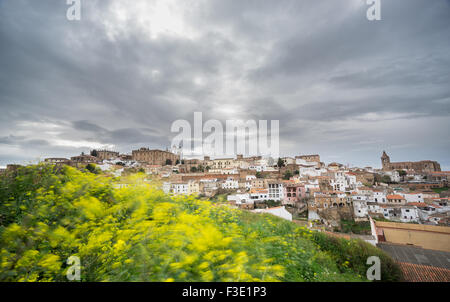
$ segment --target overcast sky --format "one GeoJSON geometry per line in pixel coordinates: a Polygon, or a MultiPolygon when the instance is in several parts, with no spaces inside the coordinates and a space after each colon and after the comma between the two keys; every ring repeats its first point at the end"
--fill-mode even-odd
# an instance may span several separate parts
{"type": "Polygon", "coordinates": [[[280,153],[285,156],[318,153],[326,163],[336,161],[345,164],[380,167],[380,154],[385,149],[393,161],[438,160],[444,170],[450,170],[450,0],[382,0],[381,21],[367,21],[365,0],[295,0],[291,1],[235,0],[179,0],[149,1],[82,0],[81,20],[71,22],[66,19],[66,0],[0,0],[0,166],[48,157],[69,157],[91,149],[105,147],[128,153],[137,147],[165,148],[176,134],[170,132],[171,124],[178,119],[193,121],[193,111],[203,112],[203,119],[280,120],[280,153]]]}

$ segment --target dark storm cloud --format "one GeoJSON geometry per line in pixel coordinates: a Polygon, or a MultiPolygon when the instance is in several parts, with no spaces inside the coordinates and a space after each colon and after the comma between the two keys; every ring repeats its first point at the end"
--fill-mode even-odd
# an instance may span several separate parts
{"type": "Polygon", "coordinates": [[[106,144],[110,143],[119,145],[122,144],[135,144],[142,143],[140,144],[150,143],[154,145],[160,145],[164,146],[167,142],[167,137],[158,133],[158,132],[153,129],[147,128],[123,128],[111,131],[85,120],[75,121],[72,124],[75,130],[89,133],[89,140],[101,142],[106,144]]]}
{"type": "Polygon", "coordinates": [[[96,132],[101,134],[102,133],[106,132],[106,129],[103,128],[88,121],[82,120],[80,121],[75,121],[72,123],[74,128],[75,129],[85,131],[96,132]]]}
{"type": "Polygon", "coordinates": [[[6,145],[14,144],[19,141],[23,141],[25,138],[26,137],[21,137],[10,135],[11,136],[1,137],[0,138],[0,144],[8,144],[6,145]]]}
{"type": "Polygon", "coordinates": [[[230,118],[280,120],[281,154],[322,153],[325,160],[340,160],[361,165],[378,165],[379,152],[385,148],[406,159],[436,158],[445,168],[450,166],[447,151],[450,146],[449,128],[450,100],[450,1],[403,0],[382,2],[382,21],[370,22],[365,18],[367,6],[363,0],[323,1],[239,1],[235,0],[193,1],[82,1],[82,21],[67,22],[65,1],[4,0],[0,2],[0,166],[12,161],[43,156],[67,156],[96,147],[110,147],[125,153],[141,146],[164,148],[170,144],[170,124],[177,119],[193,120],[193,111],[201,111],[205,120],[213,118],[223,121],[230,118]],[[439,142],[429,135],[433,130],[439,142]]]}

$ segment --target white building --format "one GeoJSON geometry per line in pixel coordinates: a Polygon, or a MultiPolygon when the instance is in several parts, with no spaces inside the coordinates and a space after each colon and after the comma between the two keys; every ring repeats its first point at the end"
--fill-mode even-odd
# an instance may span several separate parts
{"type": "Polygon", "coordinates": [[[419,213],[417,208],[412,206],[397,206],[393,205],[391,206],[383,206],[383,214],[385,218],[390,220],[404,222],[419,222],[419,213]]]}
{"type": "Polygon", "coordinates": [[[334,174],[334,178],[330,180],[330,184],[333,188],[333,190],[338,191],[342,191],[343,193],[346,189],[348,185],[346,179],[343,172],[335,172],[334,174]]]}
{"type": "Polygon", "coordinates": [[[382,204],[386,204],[387,202],[387,196],[385,192],[384,191],[374,190],[373,192],[372,199],[373,197],[372,201],[378,203],[382,204]]]}
{"type": "Polygon", "coordinates": [[[401,182],[401,178],[399,172],[396,170],[392,170],[394,171],[390,171],[386,172],[386,175],[390,176],[391,180],[391,181],[396,182],[401,182]]]}
{"type": "Polygon", "coordinates": [[[284,199],[284,190],[283,185],[282,183],[274,182],[269,182],[268,186],[269,200],[279,201],[283,199],[284,199]]]}
{"type": "Polygon", "coordinates": [[[255,165],[250,165],[249,168],[249,170],[253,170],[257,172],[261,172],[265,170],[266,167],[265,166],[255,165]]]}
{"type": "Polygon", "coordinates": [[[356,190],[357,193],[362,195],[373,196],[373,190],[372,188],[364,187],[360,187],[356,188],[356,190]]]}
{"type": "Polygon", "coordinates": [[[305,185],[305,189],[308,191],[319,189],[320,189],[319,182],[318,178],[313,180],[308,180],[307,184],[306,182],[305,185]]]}
{"type": "Polygon", "coordinates": [[[267,189],[252,189],[250,192],[250,199],[255,202],[261,202],[269,200],[269,194],[267,189]]]}
{"type": "Polygon", "coordinates": [[[316,166],[306,166],[300,165],[298,171],[299,169],[299,176],[302,177],[315,177],[320,176],[324,173],[326,173],[326,170],[324,169],[316,168],[316,166]]]}
{"type": "Polygon", "coordinates": [[[257,178],[256,177],[255,175],[247,175],[245,179],[247,180],[245,181],[250,181],[257,178]]]}
{"type": "Polygon", "coordinates": [[[184,194],[188,194],[189,190],[189,184],[186,182],[176,182],[171,184],[171,192],[176,195],[184,194]]]}
{"type": "Polygon", "coordinates": [[[320,163],[319,162],[315,162],[307,161],[303,159],[299,158],[297,158],[296,157],[295,162],[297,165],[308,167],[306,166],[313,167],[319,167],[320,165],[320,163]]]}
{"type": "Polygon", "coordinates": [[[400,191],[399,195],[403,196],[406,200],[407,203],[414,202],[424,202],[423,195],[424,194],[416,192],[406,193],[401,193],[400,191]]]}
{"type": "Polygon", "coordinates": [[[351,197],[353,201],[369,201],[369,197],[365,195],[357,194],[353,195],[351,197]]]}
{"type": "Polygon", "coordinates": [[[403,206],[402,208],[401,206],[401,219],[399,219],[403,222],[419,222],[419,216],[418,209],[414,207],[403,206]]]}
{"type": "Polygon", "coordinates": [[[224,189],[238,189],[239,187],[239,181],[234,179],[235,178],[228,178],[222,183],[221,187],[224,189]]]}
{"type": "Polygon", "coordinates": [[[356,217],[366,217],[368,214],[368,209],[367,202],[363,200],[353,200],[354,213],[356,217]]]}
{"type": "Polygon", "coordinates": [[[184,195],[195,194],[200,193],[199,184],[198,182],[194,181],[190,181],[188,182],[164,182],[162,188],[163,191],[167,194],[172,193],[176,195],[184,195]]]}
{"type": "Polygon", "coordinates": [[[250,194],[246,193],[242,194],[238,194],[228,195],[227,198],[228,201],[234,201],[237,205],[244,204],[251,204],[255,202],[250,198],[250,194]]]}
{"type": "Polygon", "coordinates": [[[362,183],[357,181],[357,178],[355,173],[351,172],[348,172],[344,174],[345,178],[346,178],[347,186],[352,189],[356,189],[357,187],[362,186],[362,183]]]}
{"type": "Polygon", "coordinates": [[[371,202],[367,202],[368,210],[369,213],[378,214],[383,214],[383,208],[377,203],[371,202]]]}
{"type": "Polygon", "coordinates": [[[425,203],[413,202],[415,203],[409,203],[406,205],[411,206],[417,208],[419,217],[422,221],[426,221],[429,220],[429,216],[433,215],[439,212],[440,206],[434,205],[433,204],[429,205],[425,203]]]}
{"type": "Polygon", "coordinates": [[[280,206],[280,207],[269,208],[265,209],[259,209],[253,210],[253,212],[260,213],[268,213],[279,217],[287,220],[292,221],[292,214],[286,210],[284,206],[280,206]]]}

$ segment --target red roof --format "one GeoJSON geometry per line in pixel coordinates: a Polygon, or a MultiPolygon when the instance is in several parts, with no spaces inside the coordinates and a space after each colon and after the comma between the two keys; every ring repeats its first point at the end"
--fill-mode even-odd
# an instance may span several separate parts
{"type": "Polygon", "coordinates": [[[404,199],[403,196],[396,194],[392,195],[387,195],[387,199],[404,199]]]}
{"type": "Polygon", "coordinates": [[[403,274],[405,281],[410,282],[450,282],[450,270],[443,268],[424,265],[414,264],[410,263],[398,262],[403,274]]]}

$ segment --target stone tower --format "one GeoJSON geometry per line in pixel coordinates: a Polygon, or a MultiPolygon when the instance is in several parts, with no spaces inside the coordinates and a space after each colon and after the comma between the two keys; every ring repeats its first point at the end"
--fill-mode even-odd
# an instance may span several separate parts
{"type": "Polygon", "coordinates": [[[384,150],[383,153],[381,157],[382,167],[383,170],[390,170],[390,158],[386,153],[384,150]]]}

